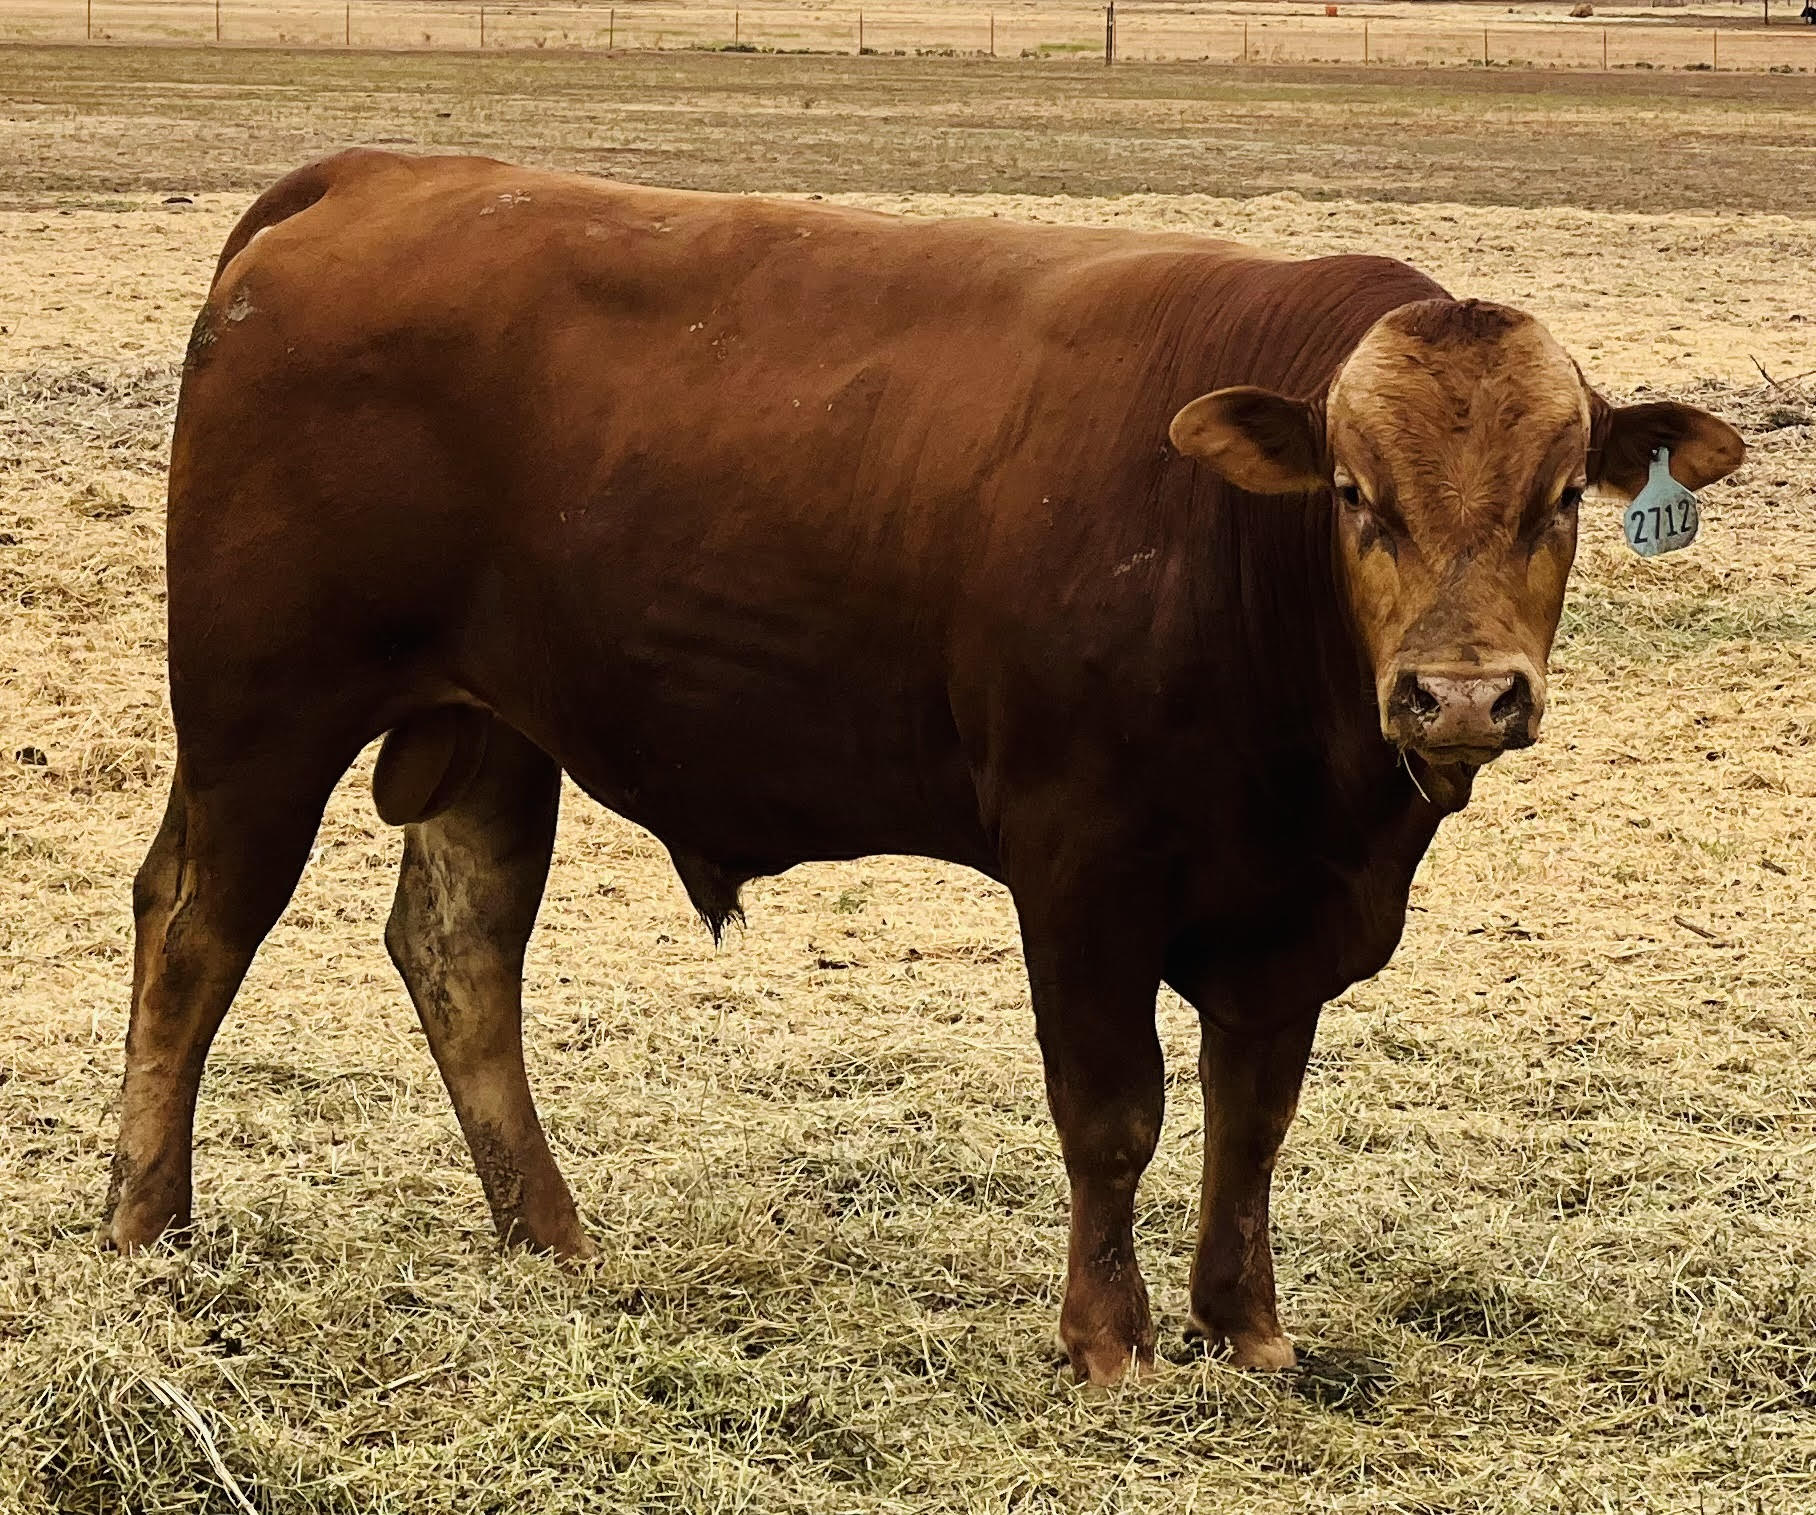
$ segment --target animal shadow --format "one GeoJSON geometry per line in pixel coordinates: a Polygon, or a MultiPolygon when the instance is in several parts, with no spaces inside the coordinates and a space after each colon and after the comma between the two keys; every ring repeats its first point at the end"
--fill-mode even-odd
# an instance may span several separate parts
{"type": "Polygon", "coordinates": [[[1309,1349],[1300,1347],[1297,1365],[1288,1376],[1289,1391],[1321,1408],[1361,1416],[1371,1413],[1394,1386],[1395,1378],[1389,1363],[1352,1349],[1338,1348],[1309,1349]]]}

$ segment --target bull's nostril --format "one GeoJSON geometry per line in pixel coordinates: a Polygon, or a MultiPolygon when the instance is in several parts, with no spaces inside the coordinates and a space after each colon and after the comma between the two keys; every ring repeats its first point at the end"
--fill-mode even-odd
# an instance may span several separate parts
{"type": "Polygon", "coordinates": [[[1416,675],[1408,674],[1401,679],[1401,697],[1409,712],[1421,718],[1429,718],[1439,714],[1441,703],[1437,696],[1423,684],[1416,675]]]}
{"type": "Polygon", "coordinates": [[[1523,724],[1530,715],[1532,706],[1531,685],[1524,674],[1515,673],[1512,677],[1509,687],[1495,700],[1491,708],[1491,719],[1498,725],[1510,725],[1518,722],[1523,724]]]}

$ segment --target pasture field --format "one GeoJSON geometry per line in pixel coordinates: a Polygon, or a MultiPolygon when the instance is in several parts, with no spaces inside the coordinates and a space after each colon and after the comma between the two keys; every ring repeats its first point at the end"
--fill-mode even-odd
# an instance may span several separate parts
{"type": "MultiPolygon", "coordinates": [[[[11,0],[0,14],[0,42],[215,42],[223,45],[496,50],[713,49],[1047,60],[1103,54],[1106,16],[1099,0],[865,0],[844,5],[805,0],[710,3],[478,0],[11,0]]],[[[1758,0],[1599,4],[1589,16],[1571,16],[1576,0],[1366,0],[1327,11],[1323,0],[1123,0],[1116,17],[1117,57],[1299,65],[1372,63],[1425,68],[1669,69],[1816,72],[1816,34],[1797,24],[1798,0],[1780,0],[1775,27],[1758,0]]]]}
{"type": "MultiPolygon", "coordinates": [[[[419,150],[458,149],[636,179],[726,190],[981,192],[1050,196],[1201,193],[1237,197],[1291,190],[1311,198],[1581,207],[1597,211],[1811,211],[1816,138],[1816,82],[1786,76],[1485,73],[1146,65],[1108,70],[1095,63],[1011,67],[982,61],[645,53],[611,57],[79,48],[0,51],[0,206],[57,207],[65,197],[245,192],[346,141],[387,141],[419,150]]],[[[1804,269],[1730,268],[1733,295],[1783,297],[1804,269]]]]}
{"type": "Polygon", "coordinates": [[[1816,212],[1792,168],[1815,134],[1806,81],[1385,75],[1048,66],[1014,75],[938,60],[378,56],[0,48],[0,1511],[403,1511],[1530,1512],[1787,1515],[1816,1508],[1816,545],[1816,353],[1816,212]],[[571,794],[529,971],[526,1036],[541,1109],[603,1260],[582,1274],[498,1250],[454,1119],[379,937],[400,853],[355,773],[332,804],[312,865],[217,1043],[200,1106],[195,1244],[127,1261],[97,1252],[130,970],[130,877],[157,823],[172,752],[162,675],[162,475],[181,349],[220,240],[257,188],[308,155],[385,138],[718,188],[830,194],[889,209],[1197,228],[1285,249],[1386,251],[1542,316],[1612,394],[1669,391],[1717,409],[1749,436],[1750,463],[1706,496],[1704,536],[1689,553],[1644,563],[1621,545],[1616,507],[1587,508],[1542,744],[1498,762],[1432,849],[1395,964],[1330,1008],[1275,1190],[1282,1310],[1308,1359],[1298,1374],[1256,1378],[1197,1357],[1179,1340],[1200,1143],[1191,1016],[1164,998],[1170,1121],[1144,1189],[1138,1233],[1163,1335],[1159,1375],[1108,1395],[1073,1388],[1052,1345],[1065,1243],[1063,1191],[1007,899],[975,875],[901,858],[802,869],[749,890],[750,926],[714,951],[654,842],[571,794]]]}

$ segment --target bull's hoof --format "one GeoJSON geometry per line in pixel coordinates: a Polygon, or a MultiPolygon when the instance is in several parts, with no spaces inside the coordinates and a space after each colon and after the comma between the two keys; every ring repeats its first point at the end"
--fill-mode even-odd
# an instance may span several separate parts
{"type": "Polygon", "coordinates": [[[1119,1384],[1132,1373],[1139,1377],[1154,1370],[1155,1336],[1147,1290],[1131,1259],[1121,1267],[1095,1273],[1078,1270],[1069,1278],[1059,1320],[1059,1340],[1078,1380],[1102,1387],[1119,1384]]]}
{"type": "Polygon", "coordinates": [[[102,1222],[102,1248],[128,1255],[151,1247],[168,1233],[186,1231],[190,1224],[190,1190],[186,1173],[175,1177],[155,1166],[138,1165],[121,1152],[114,1157],[102,1222]]]}
{"type": "Polygon", "coordinates": [[[129,1256],[144,1251],[168,1237],[180,1245],[189,1229],[189,1217],[160,1206],[133,1206],[119,1205],[103,1221],[101,1249],[129,1256]]]}
{"type": "Polygon", "coordinates": [[[584,1271],[600,1257],[599,1249],[591,1239],[583,1233],[577,1231],[572,1237],[566,1238],[547,1249],[565,1269],[577,1272],[584,1271]]]}
{"type": "Polygon", "coordinates": [[[1244,1369],[1275,1372],[1293,1369],[1297,1363],[1297,1353],[1291,1340],[1282,1333],[1266,1337],[1260,1336],[1232,1338],[1229,1344],[1231,1364],[1244,1369]]]}
{"type": "Polygon", "coordinates": [[[501,1247],[507,1251],[522,1250],[548,1257],[565,1267],[580,1270],[599,1256],[598,1248],[581,1226],[570,1203],[551,1215],[521,1211],[505,1219],[495,1218],[501,1247]]]}
{"type": "Polygon", "coordinates": [[[1145,1378],[1157,1371],[1152,1339],[1130,1340],[1116,1332],[1100,1332],[1088,1339],[1062,1331],[1056,1344],[1070,1365],[1076,1382],[1102,1388],[1113,1387],[1131,1378],[1145,1378]]]}
{"type": "Polygon", "coordinates": [[[1113,1346],[1104,1345],[1068,1352],[1076,1382],[1102,1388],[1114,1387],[1128,1379],[1149,1377],[1156,1371],[1153,1353],[1134,1348],[1118,1349],[1113,1346]]]}
{"type": "Polygon", "coordinates": [[[1234,1366],[1248,1370],[1274,1372],[1292,1370],[1297,1364],[1297,1353],[1289,1337],[1278,1331],[1213,1330],[1193,1316],[1186,1332],[1187,1339],[1201,1342],[1212,1350],[1227,1349],[1227,1360],[1234,1366]]]}

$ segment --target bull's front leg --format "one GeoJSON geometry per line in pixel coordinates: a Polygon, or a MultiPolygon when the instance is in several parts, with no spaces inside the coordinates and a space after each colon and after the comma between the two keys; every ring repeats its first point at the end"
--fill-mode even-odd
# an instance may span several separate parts
{"type": "Polygon", "coordinates": [[[1227,1346],[1236,1365],[1262,1370],[1294,1367],[1295,1351],[1278,1320],[1269,1218],[1271,1182],[1277,1155],[1295,1112],[1317,1022],[1316,1011],[1264,1029],[1224,1030],[1200,1008],[1202,1021],[1200,1075],[1205,1111],[1204,1162],[1197,1244],[1190,1286],[1191,1329],[1216,1346],[1227,1346]]]}
{"type": "Polygon", "coordinates": [[[1061,908],[1017,897],[1050,1108],[1056,1123],[1070,1185],[1070,1239],[1060,1336],[1077,1378],[1099,1384],[1115,1384],[1130,1370],[1152,1367],[1155,1337],[1146,1288],[1135,1256],[1133,1226],[1136,1188],[1157,1144],[1163,1109],[1163,1063],[1154,1018],[1159,975],[1158,956],[1139,929],[1124,929],[1112,915],[1071,904],[1061,908]]]}

